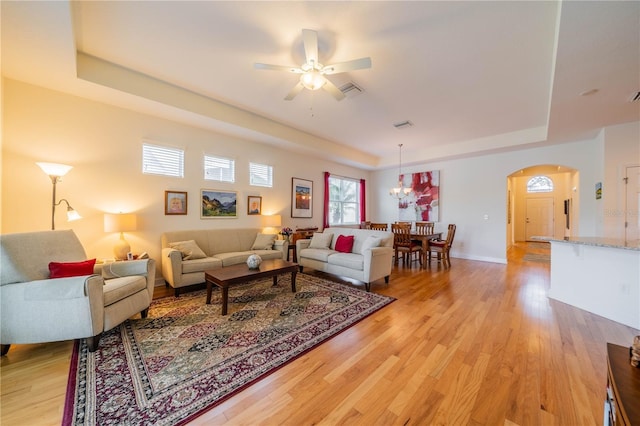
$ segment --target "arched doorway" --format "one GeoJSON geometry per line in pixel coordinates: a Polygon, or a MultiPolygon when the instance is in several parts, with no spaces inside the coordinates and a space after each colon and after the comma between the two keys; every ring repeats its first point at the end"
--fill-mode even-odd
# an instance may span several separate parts
{"type": "Polygon", "coordinates": [[[534,236],[561,238],[577,234],[577,219],[579,215],[578,207],[579,203],[577,189],[579,180],[579,172],[574,169],[560,165],[536,165],[514,171],[507,178],[507,250],[517,242],[531,241],[534,236]]]}

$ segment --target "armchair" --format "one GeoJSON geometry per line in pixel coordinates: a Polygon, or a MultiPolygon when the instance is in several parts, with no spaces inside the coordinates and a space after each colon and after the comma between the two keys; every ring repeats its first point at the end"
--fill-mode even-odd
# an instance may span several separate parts
{"type": "Polygon", "coordinates": [[[93,275],[49,279],[49,262],[73,262],[86,259],[86,254],[78,238],[72,230],[62,230],[9,234],[0,236],[1,249],[0,280],[0,333],[1,355],[5,355],[12,343],[36,343],[85,338],[91,352],[97,349],[101,333],[109,330],[139,312],[145,318],[153,296],[155,274],[155,264],[152,259],[97,265],[93,275]]]}

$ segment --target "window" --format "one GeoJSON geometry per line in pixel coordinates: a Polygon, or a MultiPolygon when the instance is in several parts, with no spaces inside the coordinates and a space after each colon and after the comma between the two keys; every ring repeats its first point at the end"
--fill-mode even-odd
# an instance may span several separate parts
{"type": "Polygon", "coordinates": [[[212,180],[231,183],[235,182],[235,161],[227,158],[210,156],[204,155],[204,180],[212,180]]]}
{"type": "Polygon", "coordinates": [[[154,174],[184,178],[184,150],[176,148],[172,148],[143,143],[142,148],[142,172],[145,174],[154,174]]]}
{"type": "Polygon", "coordinates": [[[250,185],[256,186],[269,187],[273,187],[273,168],[272,166],[254,163],[249,163],[250,185]]]}
{"type": "Polygon", "coordinates": [[[546,176],[533,176],[527,183],[527,192],[532,193],[553,192],[553,181],[546,176]]]}
{"type": "Polygon", "coordinates": [[[359,200],[360,183],[358,180],[340,177],[330,176],[329,179],[329,225],[350,225],[359,224],[360,211],[359,200]]]}

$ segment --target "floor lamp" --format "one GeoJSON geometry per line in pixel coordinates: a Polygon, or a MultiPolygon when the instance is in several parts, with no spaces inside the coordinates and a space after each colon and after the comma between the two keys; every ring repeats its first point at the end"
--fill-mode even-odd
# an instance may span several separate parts
{"type": "Polygon", "coordinates": [[[67,220],[72,221],[77,220],[82,218],[70,205],[66,199],[62,199],[56,203],[56,184],[61,181],[61,177],[65,175],[72,167],[67,165],[54,163],[38,162],[37,164],[50,178],[53,185],[52,200],[51,229],[55,231],[55,212],[56,206],[60,205],[63,201],[67,206],[67,220]]]}

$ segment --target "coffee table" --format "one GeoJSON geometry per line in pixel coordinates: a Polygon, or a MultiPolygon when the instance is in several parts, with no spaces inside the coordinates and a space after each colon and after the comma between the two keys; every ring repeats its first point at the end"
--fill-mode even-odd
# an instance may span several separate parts
{"type": "Polygon", "coordinates": [[[220,269],[205,271],[205,279],[207,287],[206,305],[211,303],[212,288],[214,284],[221,289],[222,295],[222,315],[227,315],[229,285],[244,283],[252,280],[262,278],[273,277],[273,285],[277,286],[277,276],[281,274],[291,273],[291,282],[292,292],[296,292],[295,282],[298,269],[298,264],[280,259],[263,260],[258,269],[249,269],[246,263],[224,267],[220,269]]]}

